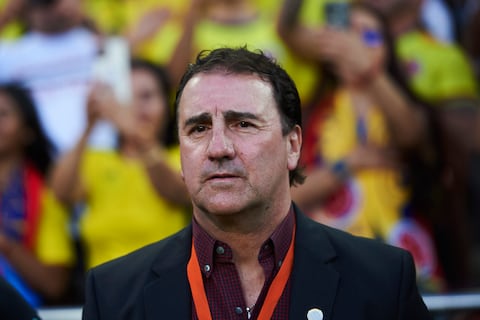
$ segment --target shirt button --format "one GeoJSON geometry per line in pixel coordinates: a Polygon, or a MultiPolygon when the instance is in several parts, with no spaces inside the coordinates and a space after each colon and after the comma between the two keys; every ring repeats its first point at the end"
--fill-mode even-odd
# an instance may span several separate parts
{"type": "Polygon", "coordinates": [[[221,246],[218,246],[216,249],[216,253],[220,255],[223,255],[225,253],[225,249],[221,246]]]}
{"type": "Polygon", "coordinates": [[[237,315],[241,315],[243,313],[243,309],[241,307],[237,307],[235,308],[235,312],[237,315]]]}
{"type": "Polygon", "coordinates": [[[283,261],[281,260],[280,261],[279,259],[278,264],[279,269],[282,265],[283,261]]]}
{"type": "Polygon", "coordinates": [[[204,271],[207,272],[209,272],[211,269],[210,265],[206,264],[204,267],[204,271]]]}

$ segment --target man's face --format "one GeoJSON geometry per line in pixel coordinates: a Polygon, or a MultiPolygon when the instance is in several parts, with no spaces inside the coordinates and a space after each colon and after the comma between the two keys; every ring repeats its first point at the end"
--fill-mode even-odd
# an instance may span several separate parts
{"type": "Polygon", "coordinates": [[[254,75],[228,75],[218,72],[197,74],[185,86],[179,105],[178,116],[180,146],[183,176],[195,208],[219,216],[223,216],[254,209],[266,209],[280,199],[289,201],[289,171],[297,166],[301,142],[301,128],[297,127],[290,133],[283,137],[280,118],[270,85],[254,75]]]}

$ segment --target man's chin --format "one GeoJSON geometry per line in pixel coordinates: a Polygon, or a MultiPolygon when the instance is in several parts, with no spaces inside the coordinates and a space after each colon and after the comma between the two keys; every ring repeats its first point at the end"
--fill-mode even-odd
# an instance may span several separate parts
{"type": "Polygon", "coordinates": [[[206,214],[211,216],[215,216],[219,218],[226,218],[230,217],[235,216],[246,210],[248,206],[245,202],[237,198],[229,200],[224,198],[220,199],[211,198],[209,201],[203,202],[198,202],[196,205],[200,210],[206,214]]]}
{"type": "Polygon", "coordinates": [[[208,185],[201,189],[192,199],[196,207],[208,214],[219,216],[232,216],[247,210],[252,207],[252,191],[244,186],[245,185],[233,184],[208,185]]]}
{"type": "Polygon", "coordinates": [[[203,207],[206,209],[204,211],[209,214],[220,218],[225,217],[225,218],[236,215],[240,212],[244,211],[245,207],[240,205],[239,203],[230,203],[226,204],[222,203],[211,203],[203,207]]]}

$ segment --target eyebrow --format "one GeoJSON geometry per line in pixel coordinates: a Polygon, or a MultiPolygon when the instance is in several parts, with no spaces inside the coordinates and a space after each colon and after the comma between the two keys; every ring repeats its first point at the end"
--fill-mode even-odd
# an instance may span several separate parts
{"type": "Polygon", "coordinates": [[[208,113],[205,112],[198,115],[193,116],[187,119],[184,123],[184,128],[190,126],[201,123],[207,123],[211,122],[211,115],[208,113]]]}
{"type": "Polygon", "coordinates": [[[231,111],[232,110],[224,112],[223,117],[224,115],[225,120],[229,121],[243,119],[248,119],[255,120],[259,119],[258,116],[252,113],[248,112],[245,112],[231,111]]]}

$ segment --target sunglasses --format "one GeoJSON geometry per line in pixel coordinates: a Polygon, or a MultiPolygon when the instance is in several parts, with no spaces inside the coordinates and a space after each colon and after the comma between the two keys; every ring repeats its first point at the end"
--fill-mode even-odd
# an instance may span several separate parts
{"type": "Polygon", "coordinates": [[[368,29],[367,29],[362,32],[362,38],[364,43],[369,47],[377,47],[383,44],[384,41],[382,33],[376,30],[368,29]]]}

